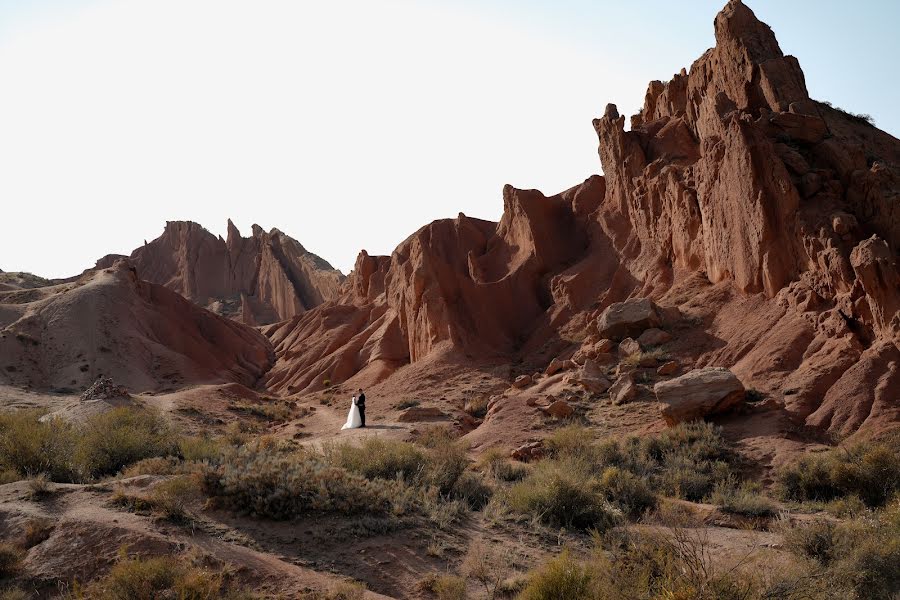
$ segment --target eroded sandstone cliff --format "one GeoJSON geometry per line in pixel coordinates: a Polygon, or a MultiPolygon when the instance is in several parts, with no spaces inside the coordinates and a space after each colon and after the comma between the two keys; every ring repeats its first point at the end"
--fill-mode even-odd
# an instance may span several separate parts
{"type": "MultiPolygon", "coordinates": [[[[250,238],[243,237],[229,219],[227,240],[217,237],[195,222],[168,221],[162,236],[134,250],[130,258],[147,281],[160,284],[215,312],[252,325],[266,324],[288,319],[335,297],[345,277],[321,258],[309,252],[296,240],[276,229],[267,232],[255,224],[250,238]]],[[[109,266],[118,256],[109,256],[98,261],[97,268],[109,266]]]]}
{"type": "Polygon", "coordinates": [[[503,219],[497,224],[466,217],[437,221],[414,233],[388,257],[361,255],[339,298],[266,331],[278,349],[279,361],[267,377],[271,387],[293,393],[356,377],[360,382],[385,379],[399,366],[444,350],[479,361],[535,362],[596,332],[595,320],[605,306],[628,297],[652,297],[661,305],[701,315],[686,352],[695,364],[732,367],[746,386],[773,396],[798,421],[846,434],[865,425],[897,420],[900,401],[900,277],[896,263],[900,236],[900,142],[863,119],[809,98],[799,60],[783,54],[770,28],[739,0],[731,0],[715,20],[716,46],[668,82],[651,82],[641,112],[632,117],[629,130],[613,104],[594,122],[604,174],[555,196],[505,187],[503,219]]]}

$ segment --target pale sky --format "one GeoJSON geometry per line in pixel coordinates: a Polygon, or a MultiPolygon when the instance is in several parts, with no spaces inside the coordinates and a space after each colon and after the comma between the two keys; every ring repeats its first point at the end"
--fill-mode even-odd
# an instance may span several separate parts
{"type": "MultiPolygon", "coordinates": [[[[591,119],[602,114],[606,102],[616,102],[624,115],[636,112],[651,79],[668,79],[714,43],[712,20],[725,1],[481,0],[0,0],[0,269],[29,271],[51,278],[76,274],[107,253],[126,253],[161,233],[166,220],[194,220],[222,236],[229,216],[246,236],[252,223],[281,229],[346,273],[363,247],[371,254],[388,254],[406,237],[430,220],[464,214],[496,220],[502,212],[501,188],[506,183],[554,194],[600,171],[591,119]]],[[[897,136],[900,130],[898,74],[900,3],[884,1],[747,0],[758,16],[774,28],[784,51],[799,56],[812,96],[856,112],[872,113],[878,126],[897,136]]]]}

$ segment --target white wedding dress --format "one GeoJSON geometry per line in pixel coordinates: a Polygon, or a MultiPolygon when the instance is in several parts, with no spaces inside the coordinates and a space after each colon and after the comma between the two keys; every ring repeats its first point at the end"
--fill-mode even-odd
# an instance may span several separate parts
{"type": "Polygon", "coordinates": [[[352,399],[352,404],[347,419],[346,423],[342,426],[341,430],[348,429],[359,428],[361,425],[361,419],[358,407],[356,403],[356,399],[355,395],[352,399]]]}

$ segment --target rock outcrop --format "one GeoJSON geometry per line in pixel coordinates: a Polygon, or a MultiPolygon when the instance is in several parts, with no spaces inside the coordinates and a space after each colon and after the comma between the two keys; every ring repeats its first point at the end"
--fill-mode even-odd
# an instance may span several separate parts
{"type": "MultiPolygon", "coordinates": [[[[321,258],[309,252],[296,240],[276,229],[266,232],[256,224],[249,239],[243,237],[229,219],[227,240],[217,237],[195,222],[169,221],[160,237],[134,250],[130,258],[146,281],[162,285],[215,312],[251,325],[262,325],[289,319],[337,296],[345,277],[321,258]]],[[[119,257],[109,256],[99,260],[96,268],[108,267],[119,257]]]]}
{"type": "Polygon", "coordinates": [[[900,142],[863,119],[809,98],[799,60],[784,55],[771,29],[739,0],[731,0],[715,19],[716,46],[667,82],[650,83],[642,108],[625,131],[625,119],[612,104],[594,124],[604,174],[554,196],[506,186],[503,191],[504,212],[499,224],[466,217],[437,221],[417,231],[388,256],[362,254],[339,297],[266,331],[280,358],[266,381],[276,391],[306,391],[356,377],[362,383],[380,382],[405,364],[424,362],[444,352],[473,363],[522,361],[531,370],[544,369],[555,356],[613,362],[608,339],[642,338],[645,345],[679,346],[673,320],[694,337],[674,355],[680,365],[726,367],[782,405],[796,421],[836,431],[851,431],[896,419],[896,361],[887,357],[900,348],[900,285],[897,262],[900,239],[900,142]],[[858,358],[867,377],[856,385],[844,378],[858,358]],[[706,317],[672,317],[688,309],[706,317]]]}

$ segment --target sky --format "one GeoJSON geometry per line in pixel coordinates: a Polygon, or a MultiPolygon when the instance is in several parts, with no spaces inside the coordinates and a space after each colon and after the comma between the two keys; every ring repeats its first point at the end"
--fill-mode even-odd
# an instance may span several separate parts
{"type": "MultiPolygon", "coordinates": [[[[404,239],[431,220],[464,214],[496,221],[501,216],[503,184],[557,193],[601,171],[591,122],[612,101],[628,116],[640,108],[649,80],[667,80],[714,44],[712,21],[725,0],[615,2],[593,0],[0,0],[0,269],[57,277],[76,275],[107,253],[125,254],[161,233],[167,220],[194,220],[224,237],[228,217],[248,236],[252,223],[284,231],[346,273],[363,247],[371,254],[388,254],[404,239]]],[[[773,27],[784,51],[799,57],[812,96],[852,111],[871,114],[880,128],[900,136],[899,36],[900,2],[875,0],[747,0],[759,17],[773,27]]]]}

